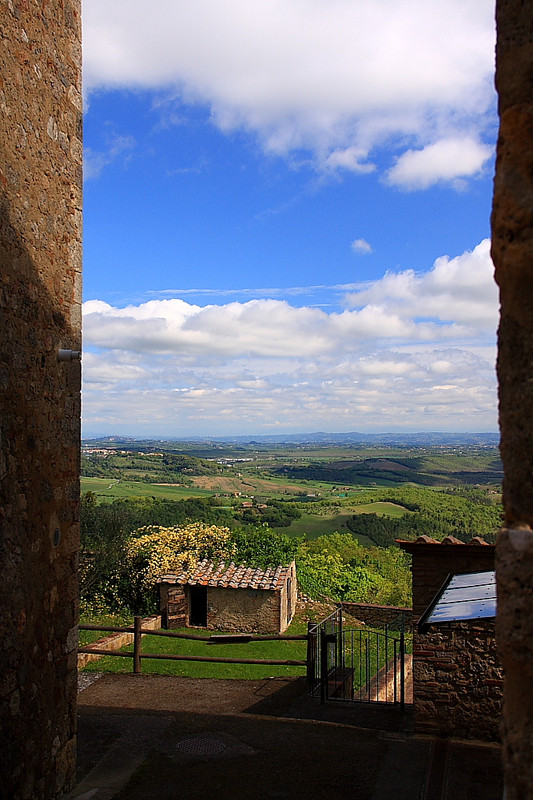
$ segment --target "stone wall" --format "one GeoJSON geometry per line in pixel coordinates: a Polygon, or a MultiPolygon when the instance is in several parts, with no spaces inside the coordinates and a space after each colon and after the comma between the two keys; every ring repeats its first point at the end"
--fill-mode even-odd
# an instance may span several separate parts
{"type": "Polygon", "coordinates": [[[59,349],[81,350],[81,238],[82,138],[80,7],[78,0],[54,0],[48,3],[23,0],[0,0],[2,43],[0,50],[0,425],[0,544],[2,571],[0,594],[2,648],[0,654],[0,726],[4,736],[0,750],[0,783],[3,795],[13,800],[58,798],[72,785],[75,765],[75,737],[80,400],[80,363],[58,361],[59,349]]]}
{"type": "Polygon", "coordinates": [[[215,588],[208,587],[208,628],[223,631],[229,631],[253,633],[277,633],[281,632],[280,619],[280,592],[272,590],[215,588]]]}
{"type": "Polygon", "coordinates": [[[188,626],[189,620],[188,602],[183,585],[171,585],[163,583],[159,584],[160,598],[160,609],[162,613],[162,620],[165,627],[171,629],[175,629],[188,626]]]}
{"type": "MultiPolygon", "coordinates": [[[[207,587],[207,628],[214,630],[257,633],[280,633],[287,628],[287,587],[280,591],[207,587]]],[[[160,606],[165,626],[170,629],[189,626],[189,600],[187,586],[160,584],[160,606]]],[[[296,589],[293,588],[293,610],[296,605],[296,589]]]]}
{"type": "Polygon", "coordinates": [[[498,613],[497,637],[505,674],[503,736],[506,789],[508,800],[533,799],[533,760],[530,753],[533,736],[533,387],[533,5],[522,0],[497,0],[496,84],[499,96],[500,128],[498,140],[492,221],[492,250],[496,279],[500,289],[501,311],[498,348],[498,365],[501,449],[504,472],[503,499],[505,511],[505,525],[497,544],[498,613]]]}
{"type": "Polygon", "coordinates": [[[358,603],[343,601],[340,605],[344,611],[369,627],[380,628],[392,624],[397,625],[403,619],[406,631],[412,627],[412,609],[403,607],[383,606],[362,603],[358,603]]]}
{"type": "Polygon", "coordinates": [[[417,732],[434,735],[488,741],[498,741],[503,685],[502,667],[496,649],[494,629],[494,620],[479,620],[474,622],[433,626],[423,635],[416,635],[414,641],[414,662],[413,671],[415,722],[417,732]]]}
{"type": "Polygon", "coordinates": [[[279,633],[283,633],[290,623],[295,612],[298,598],[296,571],[296,566],[294,560],[289,567],[288,579],[282,587],[279,593],[279,633]]]}
{"type": "MultiPolygon", "coordinates": [[[[470,622],[431,626],[424,635],[415,628],[413,638],[413,685],[415,730],[422,733],[492,741],[498,740],[502,697],[502,670],[495,643],[494,620],[478,620],[470,622]]],[[[493,570],[494,566],[495,548],[477,539],[467,545],[449,537],[441,543],[424,536],[414,542],[399,542],[400,547],[412,555],[413,593],[413,622],[417,622],[450,574],[493,570]]]]}

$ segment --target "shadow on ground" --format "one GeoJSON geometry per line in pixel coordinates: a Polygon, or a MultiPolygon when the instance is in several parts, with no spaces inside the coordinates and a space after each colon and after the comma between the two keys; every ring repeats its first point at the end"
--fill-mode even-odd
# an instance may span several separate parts
{"type": "Polygon", "coordinates": [[[69,798],[80,800],[165,800],[214,796],[219,800],[332,799],[337,800],[431,800],[500,800],[502,792],[498,747],[432,739],[413,735],[411,710],[401,713],[399,709],[337,703],[323,705],[307,695],[304,679],[274,679],[258,681],[217,681],[131,674],[104,676],[79,694],[79,784],[69,798]]]}

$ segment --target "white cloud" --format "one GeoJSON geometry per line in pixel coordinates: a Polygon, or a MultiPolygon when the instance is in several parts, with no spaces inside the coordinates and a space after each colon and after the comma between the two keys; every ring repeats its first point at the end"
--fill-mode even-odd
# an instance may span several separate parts
{"type": "Polygon", "coordinates": [[[136,144],[135,139],[130,136],[121,136],[115,135],[108,138],[107,146],[105,150],[101,151],[95,151],[87,146],[84,150],[84,179],[86,180],[99,177],[103,169],[121,157],[123,161],[127,161],[136,144]]]}
{"type": "Polygon", "coordinates": [[[352,242],[351,247],[356,253],[361,254],[368,254],[372,253],[372,248],[370,244],[363,238],[359,238],[352,242]]]}
{"type": "Polygon", "coordinates": [[[314,308],[296,308],[284,301],[264,299],[205,306],[192,305],[180,299],[156,300],[119,309],[99,300],[84,303],[84,421],[86,431],[173,435],[319,429],[333,430],[376,429],[495,429],[496,421],[494,361],[497,296],[492,277],[488,240],[455,258],[440,257],[426,273],[390,273],[348,297],[352,307],[338,314],[314,308]]]}
{"type": "Polygon", "coordinates": [[[399,316],[414,320],[433,319],[444,324],[443,332],[449,323],[472,330],[494,331],[497,325],[498,313],[498,294],[493,278],[494,270],[490,255],[490,242],[487,238],[474,249],[454,258],[443,256],[436,260],[431,270],[418,274],[411,270],[395,273],[389,272],[381,279],[355,293],[350,293],[345,297],[348,307],[367,309],[371,304],[381,309],[384,315],[399,316]]]}
{"type": "Polygon", "coordinates": [[[412,190],[417,189],[424,189],[438,182],[453,182],[458,179],[474,176],[480,172],[486,162],[493,155],[493,148],[468,137],[459,138],[455,137],[438,141],[419,150],[409,150],[399,156],[394,167],[389,170],[387,177],[388,183],[412,190]]]}
{"type": "Polygon", "coordinates": [[[369,154],[362,148],[352,147],[348,147],[343,149],[336,149],[324,158],[323,169],[326,171],[335,171],[342,169],[353,172],[366,173],[374,171],[376,168],[374,164],[366,162],[365,161],[369,154]]]}
{"type": "MultiPolygon", "coordinates": [[[[174,96],[177,108],[183,103],[200,103],[209,107],[214,124],[224,131],[245,130],[256,136],[265,150],[285,156],[307,151],[319,169],[366,171],[373,169],[376,150],[384,147],[400,158],[390,177],[392,181],[404,168],[423,187],[431,180],[450,180],[449,165],[433,156],[431,167],[421,167],[417,153],[445,139],[459,141],[466,130],[471,141],[478,142],[478,162],[494,116],[493,70],[494,24],[492,5],[478,0],[406,0],[400,4],[394,0],[225,0],[224,4],[206,0],[161,0],[149,6],[139,0],[87,0],[84,5],[84,80],[87,93],[96,89],[143,88],[174,96]]],[[[473,174],[476,155],[460,157],[464,176],[473,174]]]]}

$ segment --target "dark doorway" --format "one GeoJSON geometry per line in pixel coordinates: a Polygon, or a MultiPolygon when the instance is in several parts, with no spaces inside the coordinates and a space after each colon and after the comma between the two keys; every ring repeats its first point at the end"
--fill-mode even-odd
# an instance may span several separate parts
{"type": "Polygon", "coordinates": [[[194,585],[189,587],[189,597],[190,601],[189,616],[189,624],[192,626],[203,627],[207,627],[207,587],[205,586],[194,585]]]}

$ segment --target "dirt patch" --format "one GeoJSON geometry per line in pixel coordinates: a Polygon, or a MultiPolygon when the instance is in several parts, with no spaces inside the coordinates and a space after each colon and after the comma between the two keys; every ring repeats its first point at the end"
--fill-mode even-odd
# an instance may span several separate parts
{"type": "Polygon", "coordinates": [[[269,481],[260,479],[255,479],[251,480],[227,477],[211,476],[195,476],[191,478],[193,485],[199,488],[211,491],[218,491],[226,493],[232,493],[239,492],[243,495],[265,494],[264,495],[276,493],[281,494],[285,493],[293,495],[301,491],[307,492],[310,488],[292,483],[273,483],[269,481]]]}
{"type": "Polygon", "coordinates": [[[78,706],[85,707],[143,711],[148,712],[178,712],[230,714],[249,713],[267,713],[273,715],[283,715],[292,703],[307,692],[306,678],[272,678],[253,681],[241,680],[198,679],[183,677],[139,674],[113,674],[107,673],[82,691],[78,696],[78,706]]]}

